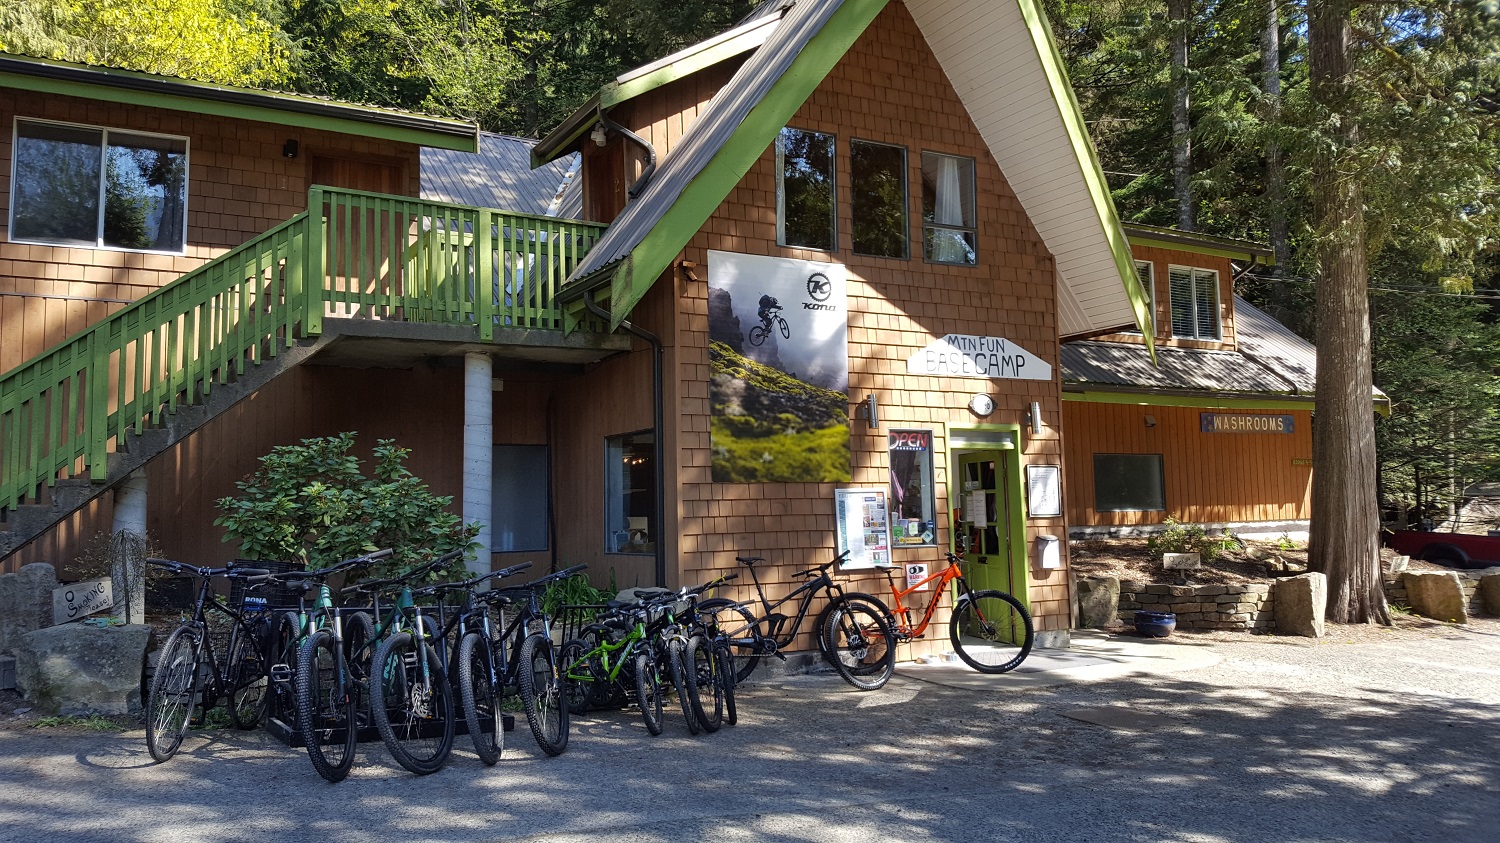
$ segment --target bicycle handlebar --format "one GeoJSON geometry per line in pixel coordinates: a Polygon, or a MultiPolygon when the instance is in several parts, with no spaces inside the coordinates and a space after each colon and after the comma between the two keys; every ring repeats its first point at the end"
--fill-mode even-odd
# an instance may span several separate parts
{"type": "Polygon", "coordinates": [[[146,563],[180,574],[187,573],[202,577],[224,576],[234,578],[242,578],[253,583],[265,582],[272,575],[268,569],[239,567],[232,562],[221,568],[213,568],[189,565],[178,561],[159,558],[146,558],[146,563]]]}

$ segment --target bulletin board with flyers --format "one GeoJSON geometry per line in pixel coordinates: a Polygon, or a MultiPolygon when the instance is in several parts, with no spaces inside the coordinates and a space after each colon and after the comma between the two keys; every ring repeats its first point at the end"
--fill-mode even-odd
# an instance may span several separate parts
{"type": "Polygon", "coordinates": [[[891,541],[887,493],[884,488],[835,489],[835,500],[837,523],[837,546],[840,553],[848,551],[849,555],[842,565],[842,569],[865,569],[891,566],[891,541]]]}

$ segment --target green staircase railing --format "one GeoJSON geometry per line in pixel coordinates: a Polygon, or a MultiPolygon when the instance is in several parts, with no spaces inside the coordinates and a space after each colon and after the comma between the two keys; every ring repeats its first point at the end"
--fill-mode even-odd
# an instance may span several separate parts
{"type": "Polygon", "coordinates": [[[196,404],[220,385],[304,338],[320,335],[324,317],[474,324],[482,341],[494,340],[497,327],[562,329],[562,317],[554,299],[559,286],[603,232],[602,225],[315,186],[309,193],[309,212],[303,212],[117,312],[83,332],[0,377],[0,509],[34,500],[41,487],[64,477],[86,475],[97,482],[107,479],[107,454],[131,431],[140,432],[180,406],[196,404]]]}

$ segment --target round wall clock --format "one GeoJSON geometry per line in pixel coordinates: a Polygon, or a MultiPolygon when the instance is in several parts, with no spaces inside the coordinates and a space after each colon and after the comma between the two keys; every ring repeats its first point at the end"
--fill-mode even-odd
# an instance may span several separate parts
{"type": "Polygon", "coordinates": [[[989,395],[980,393],[973,396],[969,402],[968,407],[976,416],[983,417],[989,416],[995,410],[995,404],[993,399],[989,395]]]}

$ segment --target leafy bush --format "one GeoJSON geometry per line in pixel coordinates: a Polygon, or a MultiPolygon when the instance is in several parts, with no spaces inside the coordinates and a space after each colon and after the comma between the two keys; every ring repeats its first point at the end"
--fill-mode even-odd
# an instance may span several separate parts
{"type": "Polygon", "coordinates": [[[1199,553],[1202,564],[1210,564],[1216,561],[1223,555],[1239,549],[1242,544],[1228,533],[1210,537],[1200,525],[1185,525],[1173,517],[1167,517],[1164,529],[1148,538],[1147,547],[1155,558],[1161,559],[1165,553],[1199,553]]]}
{"type": "MultiPolygon", "coordinates": [[[[396,446],[393,440],[376,440],[372,479],[362,474],[360,460],[351,453],[357,433],[347,432],[329,437],[305,439],[299,445],[279,446],[260,459],[261,468],[236,484],[241,494],[216,501],[222,513],[213,523],[226,529],[225,541],[237,541],[245,558],[304,561],[312,571],[387,546],[394,550],[393,556],[371,569],[373,577],[392,576],[451,551],[463,548],[472,557],[480,524],[463,524],[460,517],[447,510],[453,497],[435,495],[403,465],[410,451],[396,446]]],[[[462,563],[456,563],[448,570],[433,577],[463,576],[462,563]]]]}
{"type": "Polygon", "coordinates": [[[541,597],[542,609],[550,616],[557,616],[564,605],[579,605],[602,604],[614,598],[616,591],[606,591],[594,588],[584,574],[580,573],[567,578],[550,582],[541,597]]]}

